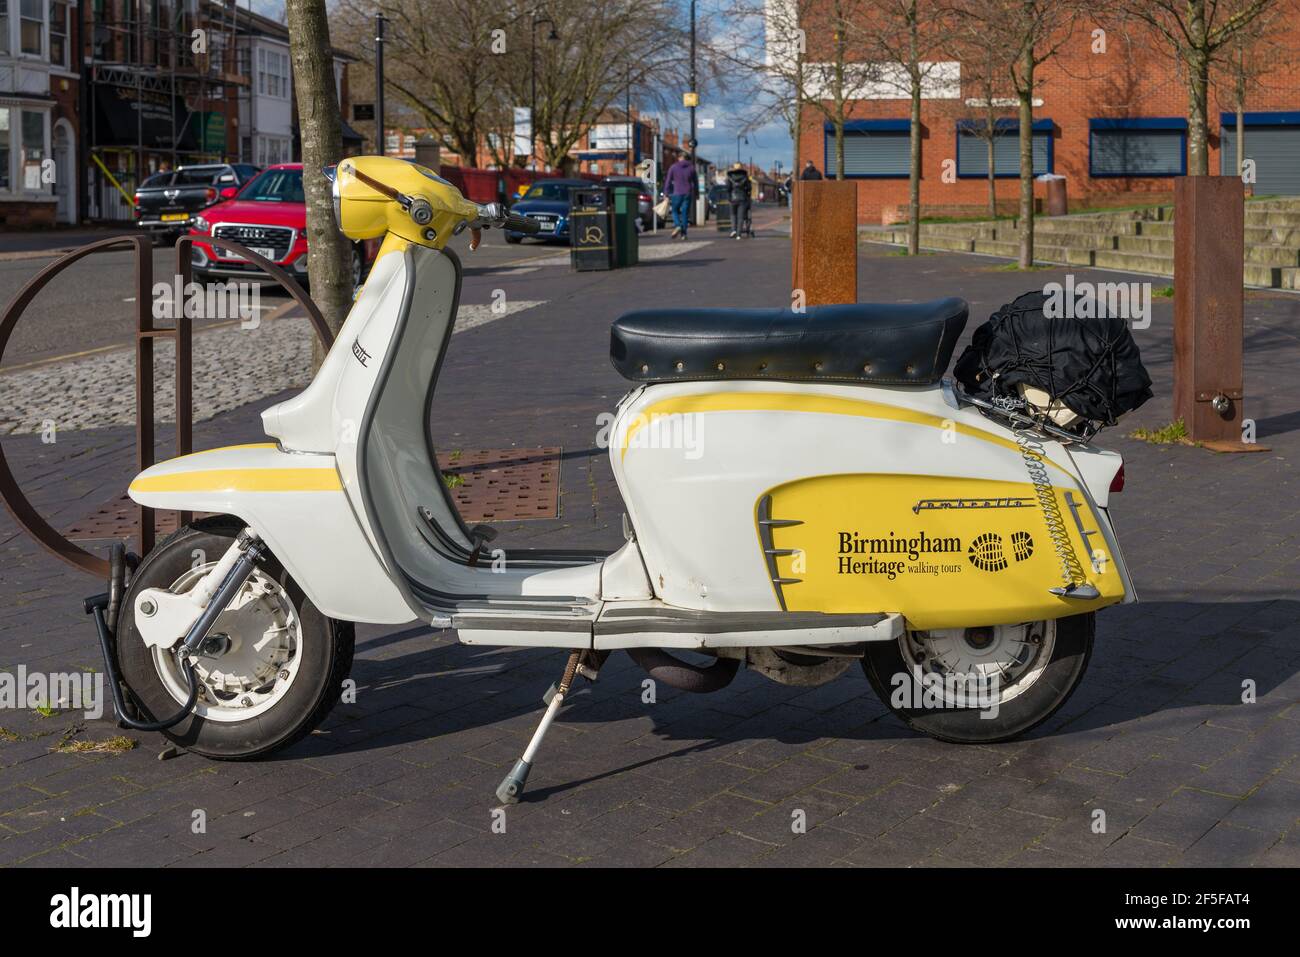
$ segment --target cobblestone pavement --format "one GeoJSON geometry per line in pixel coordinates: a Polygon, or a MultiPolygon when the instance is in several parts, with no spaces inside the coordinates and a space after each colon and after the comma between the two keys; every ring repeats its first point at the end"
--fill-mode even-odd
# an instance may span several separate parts
{"type": "MultiPolygon", "coordinates": [[[[493,789],[525,744],[539,714],[540,696],[562,667],[562,653],[468,647],[419,625],[359,630],[356,704],[340,705],[318,733],[270,761],[214,764],[188,754],[159,762],[160,736],[132,733],[137,746],[122,753],[75,753],[60,742],[104,742],[119,733],[113,723],[68,712],[0,711],[0,865],[665,865],[1300,865],[1300,587],[1300,518],[1294,465],[1300,452],[1300,299],[1252,294],[1247,301],[1247,409],[1270,452],[1235,456],[1134,441],[1127,430],[1169,422],[1171,307],[1161,301],[1140,340],[1158,397],[1102,440],[1127,455],[1127,487],[1112,508],[1143,603],[1103,611],[1090,670],[1062,712],[1022,741],[989,747],[955,747],[915,735],[889,716],[856,669],[820,689],[783,688],[748,672],[714,696],[688,696],[661,688],[657,705],[641,704],[641,674],[624,655],[612,656],[596,685],[582,685],[547,738],[523,804],[505,811],[505,833],[495,832],[493,789]],[[1256,702],[1243,704],[1243,682],[1254,683],[1256,702]]],[[[608,546],[618,544],[621,508],[603,452],[594,448],[595,420],[626,388],[607,363],[608,323],[619,311],[648,303],[753,306],[785,303],[789,248],[760,223],[754,242],[714,244],[634,270],[600,275],[468,265],[465,301],[490,302],[493,290],[546,304],[458,335],[445,365],[433,415],[436,441],[465,448],[558,445],[564,448],[560,518],[502,526],[503,545],[608,546]]],[[[79,598],[99,585],[41,553],[8,522],[0,526],[0,669],[52,672],[96,666],[96,651],[79,598]]],[[[59,526],[119,493],[131,473],[132,432],[117,427],[63,432],[51,447],[30,434],[5,439],[6,455],[43,513],[59,526]]],[[[868,249],[862,257],[862,299],[905,301],[958,292],[973,302],[971,329],[996,306],[1065,272],[1009,273],[993,261],[946,255],[903,258],[868,249]]],[[[257,438],[258,402],[224,412],[195,427],[198,447],[257,438]]]]}
{"type": "MultiPolygon", "coordinates": [[[[206,386],[195,393],[193,416],[199,422],[289,388],[302,389],[311,379],[312,328],[295,303],[290,305],[297,315],[270,317],[256,323],[233,321],[218,328],[199,330],[192,343],[193,380],[206,386]]],[[[0,434],[45,433],[118,425],[133,425],[135,418],[135,352],[129,348],[62,362],[53,362],[0,375],[0,434]]],[[[158,340],[155,352],[155,397],[161,422],[173,421],[175,352],[172,340],[158,340]]],[[[468,305],[459,310],[455,329],[457,333],[542,305],[536,300],[515,300],[492,304],[468,305]]]]}

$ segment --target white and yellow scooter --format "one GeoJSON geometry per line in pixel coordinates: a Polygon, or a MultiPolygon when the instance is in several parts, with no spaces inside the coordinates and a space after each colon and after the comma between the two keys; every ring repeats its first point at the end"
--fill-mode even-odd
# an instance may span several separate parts
{"type": "Polygon", "coordinates": [[[878,695],[909,725],[949,742],[992,742],[1022,734],[1060,708],[1080,679],[1091,651],[1094,611],[1135,597],[1106,508],[1122,479],[1121,460],[1040,419],[975,407],[942,378],[968,315],[964,301],[743,311],[702,309],[640,311],[613,323],[611,356],[633,388],[618,404],[608,439],[612,468],[626,505],[625,544],[611,555],[510,551],[506,565],[479,560],[494,531],[462,524],[440,475],[430,437],[430,401],[457,312],[462,264],[446,244],[455,234],[496,226],[532,232],[537,224],[470,201],[429,170],[394,158],[346,159],[333,175],[336,217],[349,239],[384,239],[371,274],[318,374],[302,393],[262,413],[268,443],[209,450],[155,465],[131,482],[129,496],[143,506],[218,514],[182,528],[143,558],[125,590],[119,573],[111,612],[97,608],[110,669],[131,694],[122,718],[137,727],[158,728],[183,747],[218,759],[252,758],[283,747],[311,730],[330,710],[351,667],[354,622],[398,624],[415,620],[455,629],[465,644],[567,648],[568,664],[529,748],[497,793],[516,801],[542,736],[577,676],[594,679],[608,652],[625,649],[659,681],[692,691],[717,690],[743,664],[779,682],[811,685],[833,680],[858,658],[878,695]],[[670,649],[703,653],[710,664],[686,662],[670,649]]]}

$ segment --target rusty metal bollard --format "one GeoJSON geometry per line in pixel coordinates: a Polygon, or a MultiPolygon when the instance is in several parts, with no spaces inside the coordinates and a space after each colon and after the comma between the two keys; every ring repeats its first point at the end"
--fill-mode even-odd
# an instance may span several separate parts
{"type": "Polygon", "coordinates": [[[792,193],[792,290],[803,292],[802,302],[806,305],[817,305],[856,302],[858,293],[857,183],[850,180],[795,181],[792,193]]]}

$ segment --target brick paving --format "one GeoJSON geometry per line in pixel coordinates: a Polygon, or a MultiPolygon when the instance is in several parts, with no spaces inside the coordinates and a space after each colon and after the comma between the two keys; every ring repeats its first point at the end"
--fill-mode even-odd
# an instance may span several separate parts
{"type": "MultiPolygon", "coordinates": [[[[562,667],[561,652],[465,647],[420,625],[359,629],[356,704],[340,705],[318,733],[269,761],[229,765],[184,755],[160,762],[161,736],[133,733],[136,748],[116,754],[53,751],[59,740],[102,741],[120,732],[110,720],[83,721],[73,712],[0,711],[0,865],[279,866],[293,865],[884,866],[1300,865],[1300,507],[1293,464],[1300,453],[1300,299],[1252,293],[1247,302],[1247,407],[1268,453],[1227,457],[1183,446],[1153,446],[1125,437],[1131,427],[1169,421],[1171,305],[1159,300],[1151,328],[1137,333],[1158,397],[1101,440],[1126,454],[1128,483],[1111,508],[1143,603],[1102,612],[1091,666],[1075,696],[1048,724],[1019,742],[987,747],[953,747],[913,734],[888,715],[856,668],[820,689],[786,688],[745,672],[717,695],[691,696],[660,688],[656,705],[641,703],[641,674],[623,654],[612,655],[597,685],[581,685],[546,741],[524,803],[495,818],[492,791],[533,730],[543,692],[562,667]],[[1246,681],[1254,683],[1256,702],[1241,703],[1246,681]]],[[[623,273],[572,275],[563,270],[518,271],[467,259],[466,302],[488,304],[495,292],[546,304],[456,336],[435,401],[434,433],[440,448],[562,447],[559,518],[500,524],[502,544],[612,547],[620,541],[621,507],[603,451],[595,447],[596,420],[627,388],[607,362],[607,324],[622,309],[647,303],[755,306],[786,302],[788,244],[760,221],[757,240],[718,242],[623,273]]],[[[63,671],[95,666],[97,653],[79,598],[100,585],[40,552],[4,517],[0,533],[0,670],[63,671]]],[[[53,446],[30,434],[5,438],[5,451],[44,515],[64,526],[120,492],[131,471],[131,432],[117,427],[60,433],[53,446]]],[[[867,248],[862,254],[862,299],[901,301],[957,292],[972,301],[972,329],[993,307],[1064,273],[1054,269],[1021,276],[974,257],[931,255],[910,260],[867,248]]],[[[262,401],[223,412],[195,427],[197,446],[255,439],[262,401]]]]}

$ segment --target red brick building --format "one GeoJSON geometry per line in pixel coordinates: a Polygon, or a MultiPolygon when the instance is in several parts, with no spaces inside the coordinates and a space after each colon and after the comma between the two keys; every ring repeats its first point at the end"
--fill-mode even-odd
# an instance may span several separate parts
{"type": "MultiPolygon", "coordinates": [[[[1072,209],[1170,201],[1175,177],[1186,173],[1188,94],[1164,39],[1131,24],[1123,29],[1100,22],[1080,22],[1061,45],[1057,54],[1038,68],[1034,107],[1035,173],[1065,176],[1072,209]],[[1107,30],[1100,45],[1097,29],[1107,30]]],[[[956,56],[933,70],[922,105],[922,216],[977,215],[988,211],[988,143],[985,101],[956,56]]],[[[1298,195],[1300,184],[1300,0],[1281,0],[1282,12],[1266,38],[1248,50],[1250,79],[1244,104],[1245,156],[1256,164],[1255,195],[1298,195]]],[[[857,180],[860,223],[893,222],[905,215],[908,197],[909,101],[898,88],[877,82],[852,103],[845,136],[845,177],[857,180]]],[[[1018,196],[1018,121],[1015,101],[1009,91],[993,98],[997,116],[993,128],[995,186],[999,213],[1013,212],[1018,196]]],[[[1215,76],[1209,102],[1210,172],[1236,175],[1235,100],[1231,76],[1215,76]]],[[[797,150],[797,169],[809,158],[829,177],[835,174],[834,130],[819,110],[805,106],[797,150]]],[[[809,59],[816,59],[815,30],[809,29],[809,59]]]]}

